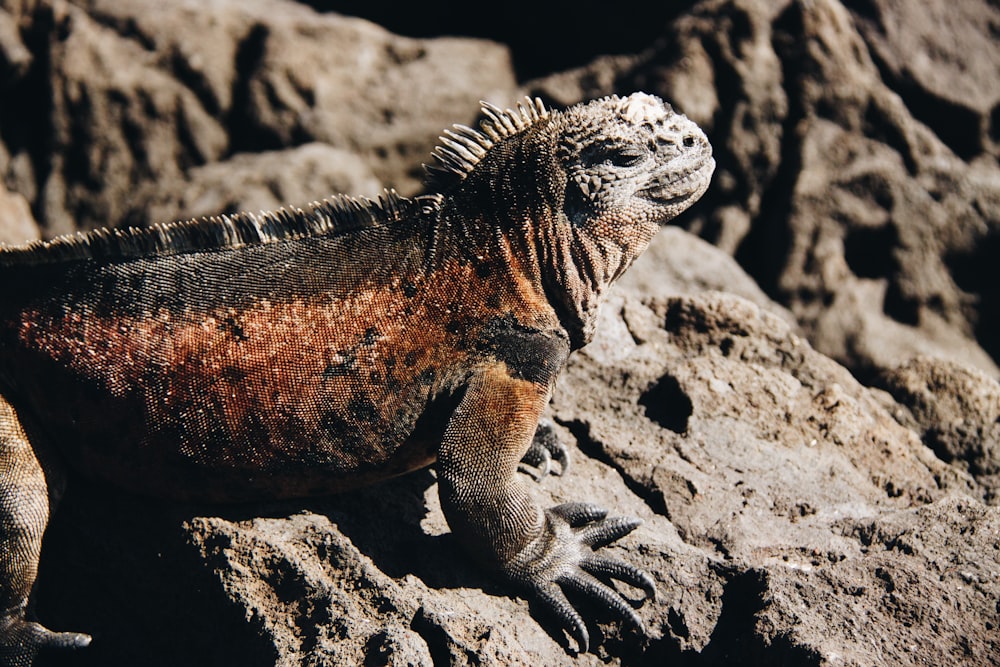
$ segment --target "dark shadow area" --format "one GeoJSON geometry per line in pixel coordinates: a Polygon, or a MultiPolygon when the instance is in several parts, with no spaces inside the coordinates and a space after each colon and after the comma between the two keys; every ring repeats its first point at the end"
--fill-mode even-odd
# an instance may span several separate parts
{"type": "MultiPolygon", "coordinates": [[[[814,652],[794,645],[791,639],[779,636],[765,641],[757,627],[758,615],[765,607],[765,596],[768,590],[766,573],[759,570],[740,570],[737,566],[720,565],[713,567],[726,582],[722,600],[722,610],[708,643],[701,652],[682,649],[677,640],[668,634],[650,645],[642,660],[631,664],[640,665],[672,665],[688,667],[757,667],[807,667],[823,664],[823,658],[814,652]]],[[[687,628],[678,628],[678,615],[671,612],[671,630],[680,637],[685,635],[687,628]]]]}
{"type": "Polygon", "coordinates": [[[620,464],[613,460],[604,449],[603,444],[594,438],[591,433],[589,424],[578,420],[565,421],[557,420],[560,424],[568,429],[577,441],[577,446],[583,454],[607,465],[618,473],[630,491],[643,500],[653,512],[670,518],[665,498],[660,490],[654,486],[647,486],[624,472],[620,464]]]}
{"type": "MultiPolygon", "coordinates": [[[[963,160],[968,161],[982,152],[980,117],[976,112],[969,108],[938,96],[927,90],[908,72],[895,72],[880,56],[878,50],[869,45],[868,52],[887,86],[901,97],[907,109],[915,119],[926,125],[963,160]]],[[[872,7],[870,0],[848,0],[843,3],[852,11],[877,25],[881,25],[880,12],[872,7]]],[[[911,167],[910,150],[901,136],[898,141],[872,134],[874,138],[882,140],[897,149],[907,162],[907,167],[911,167]]],[[[872,125],[876,128],[888,128],[892,126],[892,122],[880,123],[876,121],[872,125]]],[[[894,128],[890,132],[898,135],[898,129],[894,128]]],[[[862,39],[866,38],[866,32],[861,30],[862,39]]]]}
{"type": "MultiPolygon", "coordinates": [[[[0,112],[0,141],[12,156],[24,152],[30,157],[35,185],[40,190],[52,172],[52,157],[55,131],[52,125],[53,93],[50,82],[51,58],[49,42],[53,34],[59,35],[51,7],[39,7],[28,24],[30,28],[22,30],[21,36],[25,46],[32,55],[30,66],[22,73],[14,74],[6,70],[6,63],[0,63],[0,112]],[[5,102],[10,100],[18,100],[15,104],[5,102]]],[[[31,201],[32,213],[36,220],[45,221],[43,197],[31,201]]]]}
{"type": "MultiPolygon", "coordinates": [[[[499,596],[511,592],[471,560],[451,534],[428,536],[419,525],[426,513],[424,494],[435,482],[434,475],[426,469],[364,489],[318,500],[219,505],[175,504],[137,497],[75,476],[46,533],[35,603],[38,619],[52,629],[86,632],[94,636],[93,645],[70,656],[58,653],[46,655],[36,667],[71,664],[82,666],[152,666],[240,664],[251,667],[273,665],[278,656],[253,621],[246,620],[243,608],[228,598],[210,566],[188,541],[182,524],[202,515],[237,522],[259,517],[283,518],[305,510],[329,517],[341,532],[381,570],[393,578],[412,574],[432,588],[481,588],[499,596]]],[[[288,594],[298,595],[293,585],[288,594]]]]}
{"type": "Polygon", "coordinates": [[[989,136],[991,141],[995,143],[1000,143],[1000,103],[994,107],[990,115],[989,136]]]}
{"type": "MultiPolygon", "coordinates": [[[[703,39],[700,45],[705,49],[714,69],[713,74],[718,103],[712,121],[704,128],[709,136],[717,166],[715,174],[705,195],[670,223],[692,231],[686,220],[702,219],[702,226],[698,236],[716,246],[725,233],[726,226],[723,218],[713,213],[726,206],[744,208],[760,184],[768,182],[770,168],[765,155],[760,152],[753,153],[749,166],[733,149],[734,144],[740,144],[739,133],[756,125],[760,119],[753,113],[744,113],[740,129],[731,120],[732,111],[749,103],[744,77],[747,73],[738,69],[729,50],[752,44],[755,37],[750,9],[735,3],[719,7],[719,26],[726,26],[726,34],[717,38],[703,39]],[[733,179],[720,179],[721,174],[738,175],[733,179]]],[[[671,69],[684,57],[670,40],[664,40],[659,46],[658,58],[645,67],[644,79],[656,81],[658,68],[671,69]]],[[[677,107],[684,106],[683,91],[678,91],[677,107]]],[[[771,132],[771,127],[758,127],[759,132],[771,132]]]]}
{"type": "Polygon", "coordinates": [[[858,277],[868,279],[886,279],[887,285],[883,305],[883,312],[889,317],[905,325],[914,326],[919,325],[920,302],[901,289],[898,279],[902,272],[902,268],[895,256],[894,251],[900,244],[898,232],[894,225],[888,224],[877,227],[852,227],[847,229],[844,241],[844,256],[849,268],[858,277]]]}
{"type": "Polygon", "coordinates": [[[980,240],[971,250],[949,254],[944,260],[957,285],[963,290],[978,297],[978,302],[975,306],[978,319],[975,323],[975,335],[980,345],[995,361],[1000,362],[1000,233],[995,232],[980,240]]]}
{"type": "Polygon", "coordinates": [[[893,250],[898,244],[898,234],[893,226],[888,224],[878,227],[856,227],[848,229],[844,241],[845,260],[853,273],[860,278],[884,278],[895,274],[897,266],[893,256],[893,250]]]}
{"type": "Polygon", "coordinates": [[[897,152],[903,162],[908,174],[912,177],[916,176],[919,170],[912,148],[897,119],[893,117],[893,112],[884,108],[876,100],[870,100],[865,109],[863,129],[865,136],[884,144],[897,152]]]}
{"type": "Polygon", "coordinates": [[[896,280],[890,280],[885,293],[883,305],[883,311],[886,315],[900,323],[912,326],[918,326],[920,317],[920,302],[902,291],[896,280]]]}
{"type": "Polygon", "coordinates": [[[687,431],[689,419],[693,412],[693,406],[690,399],[681,388],[678,382],[674,377],[668,375],[663,377],[639,397],[638,404],[644,407],[646,417],[655,423],[669,430],[682,435],[687,431]]]}
{"type": "Polygon", "coordinates": [[[788,304],[787,295],[780,294],[779,280],[786,267],[793,240],[793,234],[789,222],[795,184],[801,169],[800,140],[795,129],[806,113],[802,105],[802,80],[806,73],[799,69],[807,64],[806,44],[800,37],[805,31],[801,7],[793,3],[775,20],[772,45],[780,60],[789,107],[782,124],[781,156],[776,174],[762,196],[760,213],[735,252],[735,259],[770,297],[783,304],[788,304]]]}
{"type": "Polygon", "coordinates": [[[230,132],[228,152],[231,155],[243,152],[260,152],[280,149],[284,147],[281,138],[271,129],[262,127],[250,110],[254,109],[251,87],[265,55],[269,31],[266,26],[257,24],[253,27],[239,45],[235,59],[236,72],[233,78],[232,95],[232,103],[226,123],[230,132]]]}
{"type": "Polygon", "coordinates": [[[306,509],[329,516],[346,537],[383,572],[392,577],[400,578],[408,574],[414,575],[431,588],[448,589],[464,587],[487,589],[500,595],[510,592],[487,572],[478,567],[450,532],[439,536],[426,535],[420,524],[427,512],[424,500],[426,490],[436,483],[434,475],[425,469],[363,489],[339,495],[323,501],[311,503],[306,509]]]}
{"type": "Polygon", "coordinates": [[[35,667],[63,665],[113,667],[240,664],[250,667],[273,665],[277,657],[272,647],[244,617],[244,612],[226,598],[218,581],[186,541],[181,524],[193,516],[189,511],[121,493],[100,483],[74,478],[47,531],[42,553],[36,601],[38,618],[52,629],[86,632],[94,637],[92,645],[71,655],[49,653],[35,667]]]}
{"type": "Polygon", "coordinates": [[[395,33],[413,37],[455,36],[485,38],[507,44],[510,48],[517,77],[522,81],[585,64],[600,55],[637,53],[652,45],[662,34],[668,22],[692,6],[694,1],[651,3],[632,0],[616,3],[610,12],[608,3],[586,0],[571,4],[530,2],[523,0],[514,0],[500,4],[491,3],[459,5],[441,0],[416,3],[376,2],[360,0],[303,0],[316,9],[365,18],[395,33]]]}

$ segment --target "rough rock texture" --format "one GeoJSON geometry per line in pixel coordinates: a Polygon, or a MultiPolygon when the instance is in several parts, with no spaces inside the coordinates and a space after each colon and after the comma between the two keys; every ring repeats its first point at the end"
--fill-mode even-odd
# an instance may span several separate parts
{"type": "Polygon", "coordinates": [[[1000,181],[995,148],[1000,91],[999,8],[983,0],[923,3],[917,13],[905,2],[772,2],[764,0],[709,0],[671,23],[662,45],[633,58],[609,58],[529,84],[528,89],[563,104],[634,87],[662,94],[706,128],[717,154],[718,168],[712,189],[687,221],[688,228],[733,254],[767,292],[792,310],[815,346],[867,379],[922,352],[948,358],[997,376],[1000,350],[997,255],[1000,232],[1000,181]],[[944,81],[961,81],[944,94],[944,81]]]}
{"type": "Polygon", "coordinates": [[[14,244],[32,240],[39,238],[39,230],[30,210],[27,200],[19,194],[7,191],[0,184],[0,219],[3,223],[0,227],[0,243],[9,243],[14,244]]]}
{"type": "Polygon", "coordinates": [[[359,196],[376,197],[384,188],[366,161],[355,153],[323,143],[315,142],[284,150],[237,154],[229,159],[192,168],[183,177],[171,182],[160,182],[145,184],[135,198],[136,203],[126,216],[130,223],[141,226],[163,221],[245,211],[273,210],[290,203],[305,203],[336,193],[353,193],[359,196]]]}
{"type": "Polygon", "coordinates": [[[1000,384],[979,371],[929,357],[916,357],[905,364],[886,373],[881,383],[905,409],[895,412],[900,422],[914,429],[942,460],[965,466],[972,475],[978,479],[987,492],[987,501],[995,505],[999,504],[997,495],[1000,491],[1000,384]]]}
{"type": "MultiPolygon", "coordinates": [[[[588,499],[647,522],[610,550],[654,573],[660,598],[641,607],[648,641],[601,615],[591,629],[597,654],[573,657],[562,634],[468,560],[452,541],[438,505],[433,470],[357,492],[314,502],[231,507],[163,505],[74,477],[46,540],[36,611],[51,628],[90,630],[96,641],[71,664],[422,665],[773,665],[993,665],[1000,662],[1000,210],[1000,8],[987,0],[781,0],[709,0],[674,4],[660,42],[641,53],[608,56],[519,85],[555,105],[639,89],[663,95],[708,130],[720,166],[711,190],[678,228],[666,229],[618,287],[604,310],[597,340],[572,359],[550,408],[562,438],[576,446],[569,474],[531,485],[544,504],[588,499]]],[[[0,237],[7,240],[105,224],[139,224],[231,210],[298,204],[338,191],[372,195],[384,184],[412,193],[431,145],[450,122],[472,122],[479,98],[510,105],[519,86],[511,63],[525,56],[483,39],[399,37],[361,19],[323,13],[333,2],[203,2],[0,0],[0,237]]],[[[488,23],[453,16],[446,32],[479,37],[503,34],[488,23]]],[[[414,16],[407,35],[441,35],[444,28],[414,16]]],[[[551,51],[581,32],[553,26],[551,51]]],[[[553,71],[539,61],[520,71],[553,71]]],[[[428,2],[429,18],[444,5],[428,2]]]]}
{"type": "Polygon", "coordinates": [[[125,222],[129,211],[144,206],[134,195],[145,184],[171,185],[194,168],[242,153],[283,149],[317,141],[363,155],[382,182],[409,194],[419,185],[420,168],[442,128],[459,121],[472,121],[480,98],[501,102],[511,97],[515,86],[507,51],[499,45],[471,39],[414,40],[397,37],[366,21],[317,12],[290,0],[204,3],[197,0],[167,3],[138,0],[68,3],[57,0],[6,11],[0,25],[0,47],[5,46],[3,25],[20,22],[23,44],[34,50],[29,68],[16,42],[9,50],[2,94],[5,101],[0,117],[3,137],[12,156],[26,154],[32,165],[34,209],[47,234],[125,222]]]}
{"type": "Polygon", "coordinates": [[[884,80],[903,98],[912,114],[928,126],[960,157],[970,159],[983,152],[1000,153],[1000,128],[998,110],[1000,99],[1000,53],[996,41],[1000,18],[995,3],[971,2],[910,4],[900,0],[871,0],[850,4],[859,29],[884,80]]]}

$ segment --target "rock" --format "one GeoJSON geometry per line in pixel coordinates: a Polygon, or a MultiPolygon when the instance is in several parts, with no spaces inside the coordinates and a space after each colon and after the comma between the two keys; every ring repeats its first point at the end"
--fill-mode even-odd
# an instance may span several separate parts
{"type": "Polygon", "coordinates": [[[996,510],[961,498],[951,497],[920,508],[881,513],[876,517],[843,520],[836,526],[859,555],[840,558],[841,554],[823,554],[813,559],[789,559],[763,575],[760,611],[755,614],[755,631],[766,650],[758,653],[765,665],[771,651],[801,663],[851,665],[890,664],[959,665],[994,665],[1000,653],[997,636],[997,544],[998,516],[996,510]]]}
{"type": "Polygon", "coordinates": [[[672,22],[662,44],[634,58],[603,58],[583,68],[529,83],[527,89],[565,105],[581,98],[640,89],[661,94],[706,128],[719,164],[710,193],[677,222],[733,254],[769,295],[794,313],[810,342],[861,377],[870,378],[919,354],[933,354],[998,376],[1000,325],[996,252],[1000,229],[1000,168],[988,155],[995,140],[996,67],[1000,54],[988,25],[996,22],[996,9],[974,0],[957,3],[924,3],[917,13],[893,2],[851,3],[853,15],[840,2],[709,0],[672,22]],[[962,82],[944,93],[953,78],[962,82]],[[938,119],[927,127],[928,112],[938,119]]]}
{"type": "Polygon", "coordinates": [[[185,168],[221,158],[227,147],[227,134],[221,122],[203,104],[195,93],[160,66],[157,55],[136,34],[130,40],[118,35],[111,27],[75,6],[58,3],[39,7],[35,22],[51,24],[50,77],[42,90],[50,95],[50,116],[27,131],[48,135],[32,137],[49,149],[44,166],[36,163],[36,169],[48,174],[40,185],[38,208],[46,236],[68,233],[78,228],[114,225],[123,218],[133,191],[146,182],[180,178],[185,168]]]}
{"type": "Polygon", "coordinates": [[[8,191],[0,184],[0,243],[7,244],[18,244],[39,238],[39,230],[30,210],[28,203],[21,195],[8,191]]]}
{"type": "Polygon", "coordinates": [[[841,367],[811,349],[781,319],[746,301],[712,292],[639,302],[626,295],[620,310],[627,328],[603,327],[601,336],[615,336],[597,349],[628,350],[614,358],[582,351],[561,379],[554,403],[555,418],[573,433],[584,453],[612,466],[653,511],[667,518],[686,544],[697,548],[721,580],[700,578],[680,585],[664,551],[640,549],[636,555],[657,577],[663,602],[646,611],[646,623],[665,632],[643,657],[648,665],[661,650],[678,664],[740,662],[744,664],[807,663],[852,664],[941,664],[948,660],[985,665],[1000,655],[996,637],[998,577],[995,529],[1000,513],[969,498],[958,500],[950,494],[982,491],[965,475],[945,465],[882,406],[883,398],[860,385],[841,367]],[[946,572],[954,557],[975,584],[967,588],[946,572]],[[902,532],[922,536],[911,548],[891,541],[902,532]],[[908,527],[870,538],[884,522],[908,527]],[[986,531],[969,542],[965,531],[986,531]],[[937,636],[940,642],[919,642],[920,637],[937,636]],[[722,588],[703,592],[705,582],[722,588]]]}
{"type": "Polygon", "coordinates": [[[354,153],[319,143],[311,143],[281,151],[241,154],[228,159],[193,168],[182,178],[174,182],[150,184],[134,196],[136,205],[125,218],[129,223],[140,226],[161,222],[245,211],[273,210],[287,205],[300,205],[340,193],[351,193],[356,196],[375,197],[384,190],[367,163],[354,153]]]}
{"type": "Polygon", "coordinates": [[[884,374],[880,383],[906,410],[900,419],[920,434],[923,440],[943,461],[963,464],[985,489],[987,502],[1000,505],[1000,386],[997,381],[978,371],[936,358],[916,357],[903,365],[884,374]]]}
{"type": "Polygon", "coordinates": [[[0,9],[0,79],[12,80],[22,78],[30,67],[32,60],[32,55],[21,39],[17,25],[17,16],[4,9],[0,9]]]}
{"type": "Polygon", "coordinates": [[[791,326],[797,326],[791,313],[770,299],[732,257],[696,236],[676,227],[666,227],[656,235],[646,250],[618,283],[618,290],[629,292],[645,299],[661,299],[682,294],[710,291],[725,291],[742,297],[780,317],[791,326]]]}
{"type": "Polygon", "coordinates": [[[909,109],[919,121],[925,124],[959,156],[969,160],[983,152],[1000,153],[996,113],[1000,100],[1000,50],[990,29],[984,29],[984,25],[1000,26],[1000,9],[996,4],[981,0],[961,0],[951,3],[921,3],[915,6],[892,0],[874,0],[848,4],[883,78],[889,86],[900,94],[909,109]]]}
{"type": "MultiPolygon", "coordinates": [[[[44,2],[22,17],[46,66],[6,86],[5,99],[19,99],[20,112],[2,116],[5,137],[17,135],[43,179],[35,206],[47,236],[84,228],[122,224],[142,202],[134,199],[135,193],[188,181],[194,169],[246,152],[277,151],[319,141],[363,156],[380,181],[410,195],[420,186],[421,168],[442,129],[456,122],[473,122],[481,98],[507,104],[514,95],[514,81],[507,49],[482,40],[451,38],[428,40],[400,38],[362,20],[320,13],[290,0],[170,4],[141,0],[114,2],[94,0],[77,4],[44,2]]],[[[310,199],[330,193],[311,193],[310,199]]]]}

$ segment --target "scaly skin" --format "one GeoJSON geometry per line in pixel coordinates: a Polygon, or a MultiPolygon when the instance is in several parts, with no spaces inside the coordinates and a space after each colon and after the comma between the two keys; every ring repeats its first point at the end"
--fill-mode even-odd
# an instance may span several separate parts
{"type": "Polygon", "coordinates": [[[703,194],[714,167],[709,144],[699,129],[657,98],[639,93],[549,113],[536,100],[509,112],[485,105],[486,120],[478,131],[458,126],[443,138],[430,188],[434,194],[408,201],[389,192],[377,201],[337,198],[306,209],[166,225],[152,230],[100,232],[0,251],[0,526],[0,665],[26,667],[41,646],[85,646],[87,635],[51,632],[24,619],[51,503],[57,453],[72,467],[138,492],[179,499],[225,501],[322,495],[366,484],[437,462],[440,497],[451,529],[474,556],[527,591],[557,616],[585,652],[590,647],[586,624],[562,592],[569,588],[592,596],[640,628],[637,613],[605,581],[617,579],[655,594],[651,577],[626,563],[596,555],[591,548],[616,540],[638,526],[638,519],[608,519],[605,510],[581,502],[543,510],[530,499],[517,473],[522,457],[545,473],[553,455],[566,471],[566,453],[539,418],[569,352],[589,342],[604,293],[647,246],[657,229],[703,194]]]}

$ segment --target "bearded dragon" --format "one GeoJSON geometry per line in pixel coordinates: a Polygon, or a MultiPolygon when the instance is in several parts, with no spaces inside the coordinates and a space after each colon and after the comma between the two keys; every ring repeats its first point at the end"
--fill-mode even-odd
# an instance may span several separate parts
{"type": "Polygon", "coordinates": [[[589,647],[588,627],[563,590],[582,591],[641,628],[635,609],[608,583],[615,578],[655,596],[653,579],[639,568],[593,551],[633,531],[638,519],[609,517],[604,509],[582,502],[542,509],[530,498],[517,471],[522,458],[543,462],[564,452],[539,419],[568,355],[591,340],[601,300],[662,226],[704,194],[715,166],[709,143],[700,128],[655,96],[637,93],[553,111],[531,98],[507,111],[484,103],[479,129],[456,126],[442,137],[428,181],[429,194],[406,199],[389,190],[376,200],[339,196],[301,208],[220,216],[137,229],[99,230],[0,250],[0,665],[26,667],[41,647],[82,647],[91,641],[87,634],[52,631],[25,617],[44,533],[64,465],[132,491],[188,501],[240,501],[330,495],[436,463],[441,503],[450,528],[472,555],[531,595],[558,618],[585,653],[589,647]]]}

